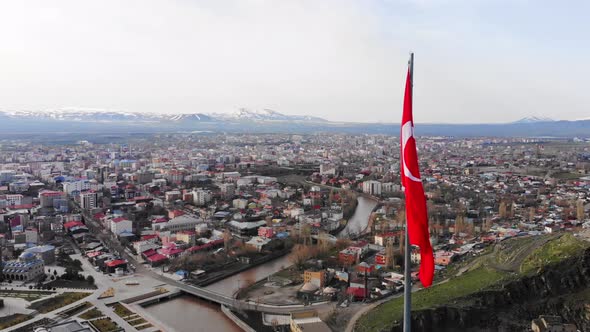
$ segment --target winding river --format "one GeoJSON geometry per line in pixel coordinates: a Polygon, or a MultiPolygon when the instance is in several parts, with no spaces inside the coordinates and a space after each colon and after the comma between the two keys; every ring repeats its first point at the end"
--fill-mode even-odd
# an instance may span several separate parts
{"type": "Polygon", "coordinates": [[[358,200],[358,204],[354,213],[352,217],[348,221],[346,226],[339,235],[340,237],[344,237],[359,233],[363,231],[368,225],[369,217],[374,208],[377,206],[378,202],[369,198],[363,196],[359,196],[357,200],[358,200]]]}
{"type": "MultiPolygon", "coordinates": [[[[223,314],[218,306],[189,295],[184,295],[164,302],[148,306],[143,309],[175,331],[224,331],[237,332],[242,330],[223,314]]],[[[238,288],[265,278],[287,266],[291,265],[288,254],[272,261],[232,276],[206,287],[222,294],[231,296],[238,288]]],[[[357,209],[339,236],[347,236],[361,232],[367,227],[370,214],[378,203],[374,200],[359,195],[357,209]]]]}

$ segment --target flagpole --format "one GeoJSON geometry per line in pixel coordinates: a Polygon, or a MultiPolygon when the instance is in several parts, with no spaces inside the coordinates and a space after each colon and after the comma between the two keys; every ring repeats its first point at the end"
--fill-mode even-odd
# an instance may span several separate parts
{"type": "MultiPolygon", "coordinates": [[[[403,328],[403,332],[411,332],[411,290],[412,286],[411,277],[411,259],[409,235],[407,213],[406,214],[405,234],[404,257],[404,309],[403,328]]],[[[411,99],[413,105],[413,73],[414,57],[414,53],[410,53],[409,67],[410,81],[411,99]]]]}

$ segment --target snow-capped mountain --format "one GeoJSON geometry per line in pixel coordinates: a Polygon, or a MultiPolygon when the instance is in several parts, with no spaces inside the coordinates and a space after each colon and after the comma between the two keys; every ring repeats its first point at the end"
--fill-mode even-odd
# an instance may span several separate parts
{"type": "Polygon", "coordinates": [[[252,110],[244,108],[242,108],[230,113],[214,113],[210,115],[213,117],[221,120],[232,121],[246,120],[251,121],[303,121],[326,122],[326,120],[318,117],[299,115],[286,115],[270,109],[252,110]]]}
{"type": "Polygon", "coordinates": [[[535,116],[527,116],[529,117],[525,117],[519,120],[514,122],[515,123],[529,123],[548,122],[552,122],[556,120],[547,117],[535,116]]]}
{"type": "Polygon", "coordinates": [[[197,113],[187,113],[165,114],[142,112],[127,112],[112,110],[65,108],[64,109],[41,111],[0,111],[0,116],[18,119],[55,120],[62,121],[93,122],[152,122],[156,123],[161,122],[205,122],[238,121],[296,121],[319,122],[326,122],[326,120],[316,117],[294,115],[296,116],[286,115],[269,109],[259,110],[250,110],[242,108],[231,113],[215,113],[211,114],[197,113]]]}

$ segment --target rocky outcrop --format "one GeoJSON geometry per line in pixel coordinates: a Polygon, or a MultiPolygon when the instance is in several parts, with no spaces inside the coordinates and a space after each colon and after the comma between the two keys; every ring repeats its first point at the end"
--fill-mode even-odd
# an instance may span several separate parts
{"type": "MultiPolygon", "coordinates": [[[[519,278],[505,283],[496,288],[484,290],[458,300],[454,304],[418,311],[412,312],[412,331],[521,331],[529,329],[531,320],[542,314],[560,315],[565,321],[575,324],[582,331],[590,331],[590,248],[581,255],[567,259],[545,268],[533,275],[519,278]]],[[[391,331],[401,331],[401,325],[392,327],[391,331]]]]}

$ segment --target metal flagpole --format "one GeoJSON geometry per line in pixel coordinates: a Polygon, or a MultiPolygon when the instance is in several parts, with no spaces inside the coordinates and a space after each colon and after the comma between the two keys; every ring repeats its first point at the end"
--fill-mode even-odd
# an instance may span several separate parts
{"type": "MultiPolygon", "coordinates": [[[[411,290],[412,286],[411,277],[411,265],[410,246],[408,226],[408,222],[407,213],[406,214],[405,234],[404,257],[404,307],[403,330],[405,332],[411,332],[411,290]]],[[[411,101],[413,105],[413,75],[414,53],[410,53],[409,68],[411,101]]]]}

